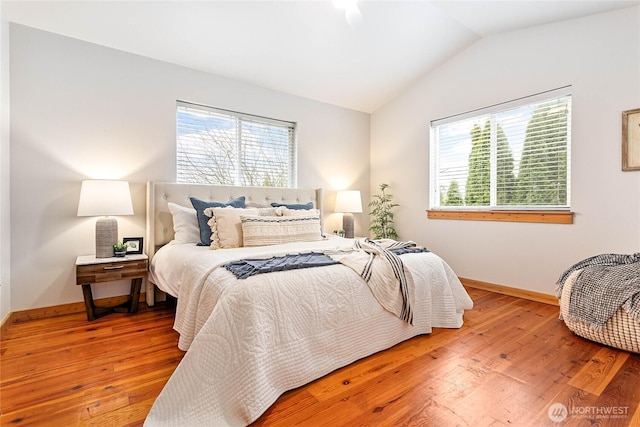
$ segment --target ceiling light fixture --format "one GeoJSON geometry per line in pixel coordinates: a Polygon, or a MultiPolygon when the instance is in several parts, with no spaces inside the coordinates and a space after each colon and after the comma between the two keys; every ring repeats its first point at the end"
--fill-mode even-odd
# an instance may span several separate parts
{"type": "Polygon", "coordinates": [[[347,22],[349,26],[354,27],[358,25],[362,22],[362,17],[360,11],[358,7],[358,0],[332,0],[333,5],[337,8],[345,11],[345,17],[347,22]]]}
{"type": "Polygon", "coordinates": [[[357,4],[358,0],[332,0],[332,2],[336,8],[343,10],[345,10],[351,7],[357,7],[357,4]]]}

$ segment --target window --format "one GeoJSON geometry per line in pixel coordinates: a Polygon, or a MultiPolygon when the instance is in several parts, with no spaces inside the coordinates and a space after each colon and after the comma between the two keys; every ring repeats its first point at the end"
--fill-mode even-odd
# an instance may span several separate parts
{"type": "Polygon", "coordinates": [[[288,122],[229,111],[178,101],[177,106],[177,181],[184,183],[200,183],[226,185],[288,187],[294,188],[296,184],[296,158],[295,123],[288,122]]]}
{"type": "Polygon", "coordinates": [[[570,210],[570,161],[571,97],[570,86],[533,96],[431,122],[431,177],[430,200],[431,209],[442,210],[546,210],[570,210]]]}

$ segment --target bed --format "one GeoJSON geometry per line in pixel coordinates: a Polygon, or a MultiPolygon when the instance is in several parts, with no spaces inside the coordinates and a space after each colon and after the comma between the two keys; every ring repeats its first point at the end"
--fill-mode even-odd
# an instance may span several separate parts
{"type": "MultiPolygon", "coordinates": [[[[248,259],[279,259],[302,254],[341,254],[353,252],[355,240],[329,236],[260,246],[261,237],[252,242],[251,228],[244,221],[261,221],[293,222],[304,227],[318,219],[318,235],[322,226],[322,191],[313,189],[231,187],[149,182],[147,189],[147,221],[146,250],[150,258],[150,279],[147,284],[147,303],[154,305],[157,288],[177,298],[175,328],[180,334],[179,347],[187,353],[156,400],[145,422],[145,426],[242,426],[252,423],[285,391],[301,386],[330,372],[417,335],[430,333],[433,328],[458,328],[462,326],[464,310],[472,309],[473,303],[450,267],[432,252],[408,252],[400,257],[409,277],[406,295],[411,302],[411,323],[384,308],[372,289],[355,270],[340,262],[325,265],[259,274],[240,279],[223,266],[248,259]],[[241,209],[220,207],[210,213],[219,221],[237,214],[243,221],[244,241],[256,246],[227,245],[217,250],[184,241],[187,213],[191,207],[190,197],[225,202],[245,197],[245,209],[264,209],[256,216],[254,210],[245,215],[241,209]],[[275,220],[270,210],[273,202],[287,205],[277,209],[290,219],[275,220]],[[298,206],[312,206],[307,211],[316,213],[291,212],[298,206]]],[[[221,244],[225,237],[218,225],[212,245],[221,244]]],[[[196,231],[192,222],[188,224],[191,240],[196,231]]]]}

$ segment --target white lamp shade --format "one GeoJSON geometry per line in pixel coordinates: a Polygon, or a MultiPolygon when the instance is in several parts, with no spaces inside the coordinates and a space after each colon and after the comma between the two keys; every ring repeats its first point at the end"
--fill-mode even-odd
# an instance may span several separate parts
{"type": "Polygon", "coordinates": [[[134,215],[129,184],[127,181],[112,180],[84,180],[82,183],[78,208],[77,216],[97,216],[120,215],[134,215]]]}
{"type": "Polygon", "coordinates": [[[362,207],[361,196],[360,191],[354,190],[344,190],[342,191],[338,191],[336,195],[335,210],[336,212],[347,213],[362,213],[362,207]]]}

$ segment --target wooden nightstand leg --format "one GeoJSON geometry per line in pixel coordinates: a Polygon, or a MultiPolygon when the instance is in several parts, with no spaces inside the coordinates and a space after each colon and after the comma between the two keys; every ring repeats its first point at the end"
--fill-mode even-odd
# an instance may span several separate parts
{"type": "Polygon", "coordinates": [[[138,306],[142,281],[142,278],[136,278],[132,279],[130,295],[130,304],[129,313],[136,313],[138,309],[138,306]]]}
{"type": "Polygon", "coordinates": [[[88,320],[91,321],[95,320],[96,316],[95,315],[95,306],[93,300],[91,285],[89,284],[82,284],[82,288],[83,292],[85,306],[88,320]]]}

